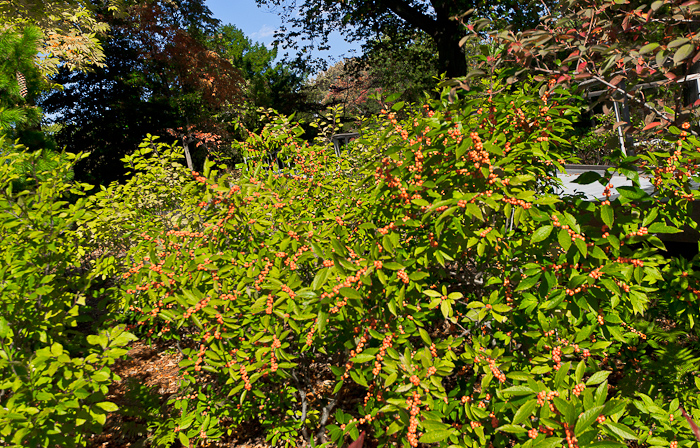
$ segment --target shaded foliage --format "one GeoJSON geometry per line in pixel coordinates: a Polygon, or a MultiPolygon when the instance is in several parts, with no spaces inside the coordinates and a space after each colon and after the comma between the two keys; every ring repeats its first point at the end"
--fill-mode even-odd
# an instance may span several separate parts
{"type": "Polygon", "coordinates": [[[275,61],[278,53],[276,48],[269,49],[259,42],[254,42],[235,26],[230,24],[219,27],[210,42],[210,46],[235,67],[239,69],[244,79],[244,86],[243,90],[244,104],[230,109],[226,115],[228,121],[236,120],[242,122],[247,128],[256,129],[260,127],[257,108],[271,108],[286,114],[291,114],[297,111],[306,111],[313,107],[308,103],[306,93],[303,89],[303,73],[298,72],[288,65],[275,61]]]}
{"type": "MultiPolygon", "coordinates": [[[[167,129],[185,145],[204,142],[205,135],[212,135],[220,131],[220,125],[215,118],[217,111],[241,101],[241,77],[238,70],[228,61],[206,46],[206,37],[216,29],[217,22],[201,1],[181,2],[148,2],[131,7],[129,21],[106,15],[113,31],[111,37],[103,43],[107,57],[105,67],[96,67],[92,73],[72,73],[64,69],[53,79],[65,87],[62,91],[53,92],[43,102],[46,112],[59,115],[65,126],[57,135],[58,142],[72,151],[88,150],[92,156],[78,164],[76,173],[80,179],[103,184],[123,178],[125,174],[120,159],[133,150],[148,132],[163,132],[167,129]]],[[[203,149],[193,154],[196,164],[201,164],[205,155],[203,149]]]]}

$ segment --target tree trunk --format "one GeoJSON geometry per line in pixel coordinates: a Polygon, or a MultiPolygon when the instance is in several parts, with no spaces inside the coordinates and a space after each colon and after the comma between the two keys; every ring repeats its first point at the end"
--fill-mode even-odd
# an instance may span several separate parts
{"type": "Polygon", "coordinates": [[[445,73],[449,77],[460,77],[466,75],[467,69],[465,54],[459,43],[464,34],[460,22],[450,19],[454,14],[449,11],[455,2],[451,0],[431,0],[430,2],[435,10],[435,18],[425,14],[404,0],[386,0],[382,5],[395,14],[410,26],[425,32],[435,41],[438,52],[439,73],[445,73]]]}
{"type": "Polygon", "coordinates": [[[465,76],[467,73],[467,67],[465,53],[459,43],[464,34],[459,23],[455,20],[451,20],[446,12],[437,11],[437,24],[435,32],[432,36],[436,44],[438,52],[438,69],[440,73],[446,73],[447,77],[452,78],[465,76]]]}

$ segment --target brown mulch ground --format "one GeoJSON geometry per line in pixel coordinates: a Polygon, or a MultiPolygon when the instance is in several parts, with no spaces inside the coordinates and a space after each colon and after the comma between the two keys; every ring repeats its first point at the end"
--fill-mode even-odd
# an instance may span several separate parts
{"type": "MultiPolygon", "coordinates": [[[[166,403],[169,397],[177,391],[179,382],[179,371],[178,364],[183,357],[178,350],[170,346],[148,345],[140,341],[133,343],[126,359],[118,360],[112,367],[113,372],[120,376],[121,380],[111,385],[107,399],[119,406],[120,410],[109,414],[102,433],[91,437],[88,443],[88,448],[138,448],[146,446],[149,435],[147,429],[148,409],[156,409],[166,403]]],[[[208,445],[212,447],[247,448],[270,448],[261,435],[249,434],[234,434],[234,436],[208,445]]]]}

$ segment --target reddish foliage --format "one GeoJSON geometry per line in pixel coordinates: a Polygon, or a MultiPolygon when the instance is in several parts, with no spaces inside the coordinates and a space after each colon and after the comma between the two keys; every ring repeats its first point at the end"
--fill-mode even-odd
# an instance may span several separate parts
{"type": "Polygon", "coordinates": [[[155,61],[154,66],[163,71],[149,74],[166,80],[171,88],[175,88],[185,93],[197,92],[210,107],[219,108],[227,103],[236,103],[241,101],[243,79],[239,71],[228,61],[215,52],[210,50],[189,31],[165,20],[170,15],[161,4],[156,2],[150,2],[133,7],[131,13],[133,32],[140,45],[141,57],[155,61]]]}

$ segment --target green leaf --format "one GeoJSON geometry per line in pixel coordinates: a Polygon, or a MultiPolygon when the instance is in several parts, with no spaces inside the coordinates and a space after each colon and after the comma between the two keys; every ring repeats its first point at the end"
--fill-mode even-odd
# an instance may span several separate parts
{"type": "MultiPolygon", "coordinates": [[[[562,445],[563,438],[549,437],[551,438],[546,438],[538,442],[533,443],[532,448],[553,448],[557,447],[558,448],[566,445],[562,445]]],[[[520,445],[524,447],[527,444],[520,445]]]]}
{"type": "Polygon", "coordinates": [[[342,296],[347,298],[354,299],[361,299],[362,297],[360,293],[356,290],[352,288],[348,287],[342,287],[339,291],[342,296]]]}
{"type": "Polygon", "coordinates": [[[331,238],[331,244],[335,250],[335,253],[342,257],[346,257],[347,256],[347,252],[343,244],[336,238],[331,238]]]}
{"type": "Polygon", "coordinates": [[[575,373],[575,383],[580,383],[584,375],[585,369],[585,360],[581,360],[577,366],[575,373]]]}
{"type": "Polygon", "coordinates": [[[361,371],[353,370],[351,370],[350,373],[351,378],[358,384],[365,387],[369,387],[365,378],[361,371]]]}
{"type": "MultiPolygon", "coordinates": [[[[626,401],[621,399],[617,400],[611,400],[604,404],[604,408],[602,413],[605,415],[613,415],[624,410],[626,407],[626,401]]],[[[602,384],[608,384],[606,382],[602,384]]]]}
{"type": "Polygon", "coordinates": [[[451,436],[454,432],[453,428],[448,430],[436,430],[428,431],[420,438],[419,442],[428,444],[431,443],[436,443],[441,441],[451,436]]]}
{"type": "Polygon", "coordinates": [[[601,383],[612,373],[609,371],[600,371],[595,373],[586,381],[586,385],[596,385],[601,383]]]}
{"type": "Polygon", "coordinates": [[[571,367],[571,362],[566,362],[565,364],[561,365],[554,379],[554,387],[556,388],[560,388],[563,382],[563,381],[571,367]]]}
{"type": "Polygon", "coordinates": [[[690,42],[690,39],[689,39],[685,37],[680,37],[671,41],[666,47],[671,49],[674,48],[682,47],[681,46],[690,42]]]}
{"type": "Polygon", "coordinates": [[[313,281],[311,286],[313,290],[317,290],[321,288],[325,283],[329,275],[330,270],[327,266],[318,271],[313,281]]]}
{"type": "Polygon", "coordinates": [[[604,424],[615,434],[624,439],[629,440],[637,440],[638,438],[634,432],[630,428],[625,425],[620,423],[616,423],[608,420],[604,424]]]}
{"type": "Polygon", "coordinates": [[[515,290],[517,293],[517,291],[521,291],[529,289],[535,285],[539,280],[541,278],[541,274],[538,274],[527,277],[519,283],[515,290]]]}
{"type": "Polygon", "coordinates": [[[388,235],[384,235],[382,239],[382,245],[384,249],[388,252],[393,255],[394,253],[394,248],[388,235]]]}
{"type": "Polygon", "coordinates": [[[115,404],[111,402],[99,402],[101,403],[96,403],[96,407],[97,406],[104,410],[108,412],[114,412],[118,410],[118,406],[115,404]]]}
{"type": "Polygon", "coordinates": [[[551,233],[553,229],[553,225],[545,225],[536,230],[533,234],[531,240],[532,243],[536,243],[545,240],[551,233]]]}
{"type": "Polygon", "coordinates": [[[575,435],[579,436],[594,423],[601,412],[605,406],[597,406],[584,412],[578,419],[576,423],[575,430],[575,435]]]}
{"type": "Polygon", "coordinates": [[[604,224],[608,226],[608,228],[612,229],[614,221],[614,213],[612,207],[609,205],[604,205],[600,208],[601,216],[602,221],[603,220],[604,224]]]}
{"type": "Polygon", "coordinates": [[[0,338],[5,338],[10,333],[10,329],[9,325],[7,321],[4,317],[0,316],[0,338]]]}
{"type": "Polygon", "coordinates": [[[535,392],[531,387],[522,385],[517,385],[519,386],[512,386],[503,390],[502,389],[502,393],[507,393],[515,396],[524,395],[534,394],[535,392]]]}
{"type": "MultiPolygon", "coordinates": [[[[643,55],[649,53],[656,49],[656,48],[660,46],[661,45],[657,42],[653,42],[648,44],[641,47],[638,54],[643,55]]],[[[653,4],[652,7],[653,9],[653,4]]]]}
{"type": "Polygon", "coordinates": [[[497,431],[516,434],[522,433],[526,433],[528,429],[526,429],[521,426],[511,424],[507,424],[497,428],[496,431],[497,431]]]}
{"type": "Polygon", "coordinates": [[[183,446],[188,447],[190,446],[189,439],[183,432],[179,432],[178,434],[178,438],[180,442],[181,442],[183,446]]]}
{"type": "Polygon", "coordinates": [[[385,380],[384,387],[386,388],[395,382],[398,376],[397,372],[392,372],[385,380]]]}
{"type": "Polygon", "coordinates": [[[452,313],[452,307],[450,301],[442,301],[440,305],[440,309],[445,319],[449,318],[452,313]]]}
{"type": "Polygon", "coordinates": [[[565,419],[565,422],[569,423],[570,425],[573,424],[576,418],[575,410],[573,405],[567,401],[559,397],[554,397],[552,401],[556,407],[557,410],[562,414],[565,419]]]}
{"type": "Polygon", "coordinates": [[[651,233],[670,233],[670,234],[682,232],[683,231],[675,227],[669,226],[661,222],[655,222],[649,226],[648,231],[651,233]]]}
{"type": "Polygon", "coordinates": [[[320,311],[318,315],[317,327],[320,334],[323,334],[324,331],[328,321],[328,312],[324,312],[320,311]]]}
{"type": "Polygon", "coordinates": [[[571,241],[571,237],[567,231],[568,230],[561,228],[558,234],[558,241],[563,250],[566,251],[568,250],[572,243],[571,241]]]}
{"type": "Polygon", "coordinates": [[[532,414],[537,405],[537,399],[533,399],[528,401],[520,407],[513,418],[512,423],[513,425],[517,425],[527,420],[532,414]]]}
{"type": "Polygon", "coordinates": [[[621,186],[616,188],[619,194],[623,197],[629,200],[638,200],[643,198],[648,197],[648,193],[642,189],[638,187],[628,186],[621,186]]]}
{"type": "Polygon", "coordinates": [[[431,339],[428,333],[423,328],[419,328],[419,333],[421,337],[421,338],[426,345],[430,346],[432,343],[431,339]]]}
{"type": "Polygon", "coordinates": [[[361,353],[350,359],[355,363],[359,364],[367,362],[371,360],[374,360],[376,356],[374,355],[369,354],[365,353],[361,353]]]}
{"type": "Polygon", "coordinates": [[[628,445],[626,444],[610,440],[604,440],[602,441],[597,441],[587,445],[587,447],[594,448],[627,448],[628,445]]]}
{"type": "Polygon", "coordinates": [[[577,184],[584,185],[590,184],[595,182],[602,178],[602,177],[598,172],[594,171],[587,171],[578,176],[573,182],[577,184]]]}
{"type": "Polygon", "coordinates": [[[397,421],[394,421],[389,427],[387,431],[386,430],[386,435],[389,436],[398,432],[401,428],[397,421]]]}
{"type": "Polygon", "coordinates": [[[409,275],[409,279],[413,281],[418,281],[423,279],[427,277],[429,277],[430,274],[426,272],[421,271],[418,271],[414,272],[409,275]]]}
{"type": "Polygon", "coordinates": [[[425,433],[433,431],[450,430],[451,426],[439,420],[429,420],[427,419],[422,421],[422,425],[425,433]]]}

